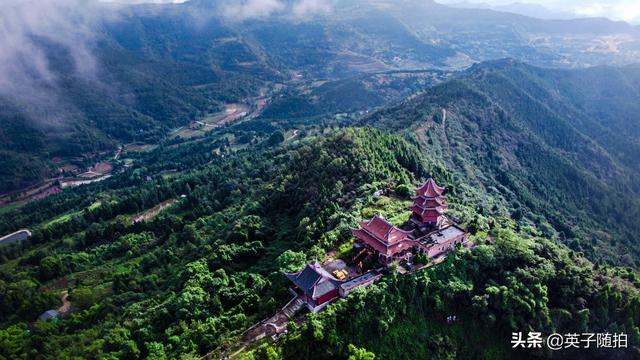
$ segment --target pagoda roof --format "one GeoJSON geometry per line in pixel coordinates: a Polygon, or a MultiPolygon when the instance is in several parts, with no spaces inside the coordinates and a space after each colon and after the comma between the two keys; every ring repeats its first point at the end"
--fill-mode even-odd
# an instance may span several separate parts
{"type": "Polygon", "coordinates": [[[415,189],[417,195],[422,196],[433,198],[441,196],[445,189],[445,188],[438,185],[432,177],[429,177],[426,182],[419,187],[415,189]]]}
{"type": "Polygon", "coordinates": [[[386,221],[383,217],[376,215],[371,220],[359,222],[359,224],[362,230],[387,245],[391,245],[405,240],[411,233],[411,231],[407,231],[400,229],[386,221]]]}
{"type": "Polygon", "coordinates": [[[444,205],[428,206],[427,204],[423,205],[418,203],[415,203],[410,206],[410,209],[415,209],[413,208],[419,209],[422,211],[434,211],[443,212],[448,206],[449,205],[444,205]]]}
{"type": "Polygon", "coordinates": [[[351,230],[354,236],[363,241],[372,247],[377,251],[381,253],[386,253],[388,248],[388,244],[385,244],[382,240],[378,239],[371,235],[363,229],[352,229],[351,230]]]}
{"type": "Polygon", "coordinates": [[[417,204],[413,204],[410,208],[413,212],[423,215],[426,213],[441,215],[443,214],[445,209],[446,209],[446,206],[441,206],[430,208],[424,207],[417,204]]]}
{"type": "Polygon", "coordinates": [[[301,271],[292,273],[285,273],[285,276],[299,288],[308,296],[315,299],[337,288],[344,281],[337,280],[329,273],[317,262],[307,264],[301,271]]]}
{"type": "Polygon", "coordinates": [[[429,198],[422,196],[415,196],[417,197],[412,197],[413,203],[421,206],[429,208],[433,208],[442,206],[446,207],[448,206],[444,204],[444,196],[437,197],[433,198],[429,198]]]}

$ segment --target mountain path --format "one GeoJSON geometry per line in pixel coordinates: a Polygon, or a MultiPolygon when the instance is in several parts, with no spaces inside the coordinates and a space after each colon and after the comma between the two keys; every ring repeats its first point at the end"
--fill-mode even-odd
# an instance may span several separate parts
{"type": "MultiPolygon", "coordinates": [[[[238,355],[249,345],[266,337],[276,336],[284,332],[287,328],[288,322],[293,319],[296,312],[304,306],[304,302],[300,297],[295,296],[274,315],[251,326],[241,334],[241,340],[231,349],[226,350],[234,352],[228,355],[224,355],[225,351],[221,354],[221,359],[233,359],[238,355]]],[[[200,359],[212,359],[216,350],[213,350],[200,359]]]]}
{"type": "Polygon", "coordinates": [[[71,303],[68,299],[68,291],[65,290],[62,294],[61,300],[63,304],[57,310],[60,315],[65,315],[70,311],[71,307],[71,303]]]}
{"type": "Polygon", "coordinates": [[[443,108],[442,111],[442,129],[444,142],[446,146],[449,156],[451,152],[450,145],[446,129],[446,125],[447,115],[448,115],[447,110],[443,108]]]}

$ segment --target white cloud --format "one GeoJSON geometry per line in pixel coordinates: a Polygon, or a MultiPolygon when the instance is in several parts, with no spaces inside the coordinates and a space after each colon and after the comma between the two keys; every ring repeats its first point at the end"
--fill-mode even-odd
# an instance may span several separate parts
{"type": "Polygon", "coordinates": [[[279,0],[226,0],[220,5],[224,16],[233,20],[243,20],[266,17],[274,15],[281,15],[299,17],[328,12],[331,8],[334,0],[297,0],[293,1],[279,0]]]}
{"type": "MultiPolygon", "coordinates": [[[[55,45],[58,54],[65,53],[70,60],[72,74],[97,83],[99,66],[97,58],[93,54],[94,43],[98,35],[101,21],[116,19],[123,10],[126,14],[126,7],[117,7],[120,11],[105,10],[104,2],[129,4],[136,3],[182,3],[186,0],[0,0],[0,97],[33,112],[53,114],[52,108],[60,109],[65,106],[57,96],[59,83],[58,74],[53,67],[50,56],[51,44],[55,45]],[[47,109],[35,109],[36,104],[47,109]]],[[[219,10],[210,14],[192,14],[196,20],[196,15],[211,16],[226,15],[229,19],[240,20],[269,16],[275,14],[298,17],[329,10],[331,0],[210,0],[215,4],[222,6],[219,10]]]]}
{"type": "Polygon", "coordinates": [[[11,101],[20,107],[31,108],[36,104],[46,104],[51,105],[56,103],[55,88],[58,80],[46,52],[50,50],[52,44],[69,56],[73,70],[76,74],[90,79],[94,77],[97,65],[91,50],[94,25],[98,18],[93,4],[77,0],[40,0],[36,1],[14,0],[4,0],[0,13],[0,96],[11,101]]]}
{"type": "Polygon", "coordinates": [[[178,4],[183,3],[189,1],[187,0],[98,0],[101,2],[109,3],[130,4],[141,4],[145,3],[160,4],[178,4]]]}
{"type": "Polygon", "coordinates": [[[586,1],[578,4],[574,7],[574,11],[577,15],[593,17],[594,16],[603,16],[618,20],[622,20],[632,22],[636,22],[640,21],[640,2],[637,0],[621,0],[623,1],[601,2],[592,2],[586,1]]]}
{"type": "Polygon", "coordinates": [[[260,17],[265,17],[284,10],[286,6],[281,0],[237,0],[233,1],[230,1],[221,6],[224,15],[231,18],[241,20],[260,17]]]}
{"type": "Polygon", "coordinates": [[[473,3],[487,3],[493,5],[504,5],[514,3],[524,3],[541,5],[553,11],[569,12],[581,17],[606,17],[615,20],[622,20],[630,22],[640,23],[640,0],[435,0],[441,3],[448,4],[459,3],[465,1],[473,3]]]}
{"type": "Polygon", "coordinates": [[[329,0],[305,0],[297,2],[293,6],[292,11],[295,16],[305,16],[311,14],[321,13],[325,13],[329,12],[332,8],[333,2],[329,0]]]}

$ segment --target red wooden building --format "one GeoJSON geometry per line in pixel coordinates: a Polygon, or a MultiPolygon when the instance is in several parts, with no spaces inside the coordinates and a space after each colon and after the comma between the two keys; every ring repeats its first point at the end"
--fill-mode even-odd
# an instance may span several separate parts
{"type": "Polygon", "coordinates": [[[413,203],[410,208],[412,211],[412,221],[416,222],[419,225],[425,224],[434,225],[440,224],[443,218],[444,212],[447,206],[444,202],[446,197],[442,195],[445,189],[441,187],[430,177],[423,185],[416,189],[416,196],[412,197],[413,203]]]}
{"type": "Polygon", "coordinates": [[[311,312],[315,312],[319,311],[336,299],[348,296],[354,289],[367,286],[371,284],[383,275],[379,272],[374,270],[355,276],[350,276],[348,279],[340,280],[331,275],[324,267],[317,262],[305,264],[303,269],[297,272],[289,273],[284,274],[292,283],[291,291],[297,296],[304,301],[311,312]]]}
{"type": "Polygon", "coordinates": [[[359,222],[360,228],[352,228],[351,230],[362,245],[378,253],[380,262],[387,263],[395,260],[407,257],[410,253],[413,243],[411,236],[411,231],[406,231],[398,228],[389,223],[380,216],[374,216],[371,220],[359,222]]]}
{"type": "Polygon", "coordinates": [[[345,282],[336,279],[321,266],[318,262],[314,262],[305,266],[301,271],[293,273],[285,273],[285,276],[293,283],[292,290],[306,302],[310,311],[315,312],[320,310],[330,302],[339,297],[339,286],[345,282]]]}
{"type": "Polygon", "coordinates": [[[468,233],[462,228],[456,225],[449,225],[441,229],[432,232],[422,237],[416,239],[415,251],[426,254],[429,259],[435,258],[445,254],[451,251],[458,245],[463,246],[468,242],[468,233]]]}
{"type": "Polygon", "coordinates": [[[410,220],[403,227],[412,230],[408,231],[396,227],[379,216],[375,216],[372,220],[359,222],[360,227],[356,229],[351,229],[359,244],[377,255],[381,263],[386,264],[396,260],[407,259],[417,253],[424,253],[431,259],[447,253],[457,246],[466,244],[469,234],[462,228],[456,225],[443,214],[447,207],[445,203],[444,188],[438,185],[431,177],[426,182],[416,189],[416,196],[412,197],[413,202],[410,208],[412,212],[410,220]]]}

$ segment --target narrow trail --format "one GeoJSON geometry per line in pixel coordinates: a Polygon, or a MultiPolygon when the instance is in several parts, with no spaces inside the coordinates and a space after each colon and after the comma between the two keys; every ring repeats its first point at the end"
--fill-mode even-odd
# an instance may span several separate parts
{"type": "Polygon", "coordinates": [[[123,146],[119,146],[118,145],[117,150],[114,156],[113,160],[116,161],[118,160],[120,156],[123,149],[123,146]]]}
{"type": "Polygon", "coordinates": [[[57,311],[61,316],[65,315],[70,311],[71,307],[71,303],[68,299],[68,291],[65,290],[62,294],[61,300],[63,304],[62,305],[57,311]]]}
{"type": "Polygon", "coordinates": [[[447,115],[448,115],[447,110],[443,108],[442,111],[442,128],[444,144],[446,145],[447,151],[450,156],[451,153],[450,145],[446,129],[446,125],[447,115]]]}
{"type": "Polygon", "coordinates": [[[442,123],[443,130],[445,130],[445,126],[447,118],[447,110],[443,108],[442,111],[443,120],[442,123]]]}
{"type": "MultiPolygon", "coordinates": [[[[287,328],[288,322],[293,319],[296,312],[304,306],[304,301],[297,296],[293,298],[275,314],[269,318],[261,321],[251,326],[240,335],[240,341],[234,346],[222,352],[221,359],[233,359],[238,355],[248,346],[255,342],[267,337],[276,336],[284,332],[287,328]],[[232,354],[224,355],[232,350],[232,354]]],[[[219,349],[207,353],[202,359],[210,360],[219,349]]]]}
{"type": "Polygon", "coordinates": [[[133,224],[140,222],[149,220],[157,215],[162,211],[172,205],[179,200],[175,198],[164,201],[150,209],[144,211],[135,216],[131,221],[132,225],[133,224]]]}

